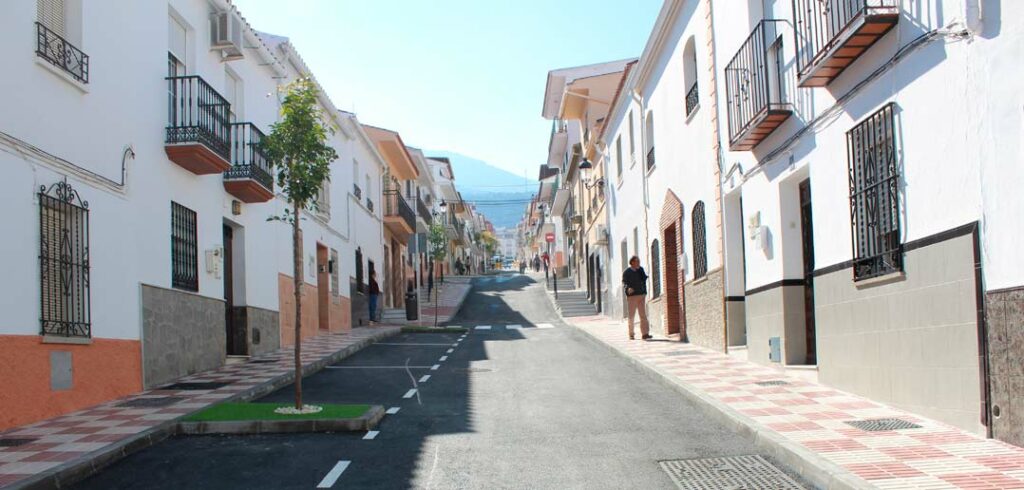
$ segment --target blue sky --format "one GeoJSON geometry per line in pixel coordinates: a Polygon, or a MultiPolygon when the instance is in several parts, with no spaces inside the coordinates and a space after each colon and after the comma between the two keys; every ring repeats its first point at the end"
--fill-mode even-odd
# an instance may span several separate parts
{"type": "Polygon", "coordinates": [[[362,122],[400,131],[405,143],[426,149],[447,150],[477,158],[517,174],[535,178],[538,165],[544,162],[551,125],[540,116],[547,70],[639,56],[662,3],[657,0],[293,0],[233,0],[255,29],[289,37],[339,108],[356,112],[362,122]]]}

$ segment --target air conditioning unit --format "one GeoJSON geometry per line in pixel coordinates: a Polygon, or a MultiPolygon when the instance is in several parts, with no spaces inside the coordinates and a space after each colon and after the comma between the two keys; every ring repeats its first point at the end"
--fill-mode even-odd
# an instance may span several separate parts
{"type": "Polygon", "coordinates": [[[211,16],[211,50],[221,50],[224,61],[228,61],[240,59],[244,57],[242,49],[243,44],[242,33],[242,20],[234,11],[225,11],[216,13],[211,16]]]}
{"type": "Polygon", "coordinates": [[[606,225],[596,225],[595,230],[595,244],[604,245],[608,244],[609,236],[608,231],[606,225]]]}

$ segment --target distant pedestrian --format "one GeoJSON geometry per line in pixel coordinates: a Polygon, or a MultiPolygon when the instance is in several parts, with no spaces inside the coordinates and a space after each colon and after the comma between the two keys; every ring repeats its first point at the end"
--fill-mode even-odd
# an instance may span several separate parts
{"type": "Polygon", "coordinates": [[[650,334],[645,301],[646,291],[646,283],[648,276],[640,264],[639,256],[632,256],[629,262],[629,267],[623,272],[622,281],[627,300],[628,310],[628,329],[629,339],[634,340],[634,314],[639,311],[640,321],[640,329],[643,341],[652,338],[650,334]]]}
{"type": "Polygon", "coordinates": [[[377,314],[376,316],[378,302],[381,292],[379,285],[376,279],[376,270],[370,273],[368,296],[369,298],[369,322],[372,324],[377,321],[377,314]]]}
{"type": "Polygon", "coordinates": [[[427,279],[428,295],[428,299],[433,290],[434,284],[434,276],[433,265],[432,263],[428,265],[429,269],[427,279]]]}
{"type": "Polygon", "coordinates": [[[464,266],[461,260],[462,259],[457,259],[455,264],[455,268],[457,275],[464,275],[464,266]]]}

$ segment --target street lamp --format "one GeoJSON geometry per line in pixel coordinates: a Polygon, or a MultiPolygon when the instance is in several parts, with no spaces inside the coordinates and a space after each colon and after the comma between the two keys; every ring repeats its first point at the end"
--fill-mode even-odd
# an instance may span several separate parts
{"type": "Polygon", "coordinates": [[[591,189],[595,187],[603,188],[605,184],[604,178],[599,178],[595,181],[591,183],[591,179],[594,166],[588,159],[584,158],[582,162],[580,163],[579,168],[582,174],[582,180],[587,189],[591,189]]]}

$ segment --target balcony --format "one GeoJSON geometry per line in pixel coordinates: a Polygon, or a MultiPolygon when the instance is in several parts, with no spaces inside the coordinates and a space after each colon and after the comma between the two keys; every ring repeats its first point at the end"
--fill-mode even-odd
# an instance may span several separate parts
{"type": "Polygon", "coordinates": [[[353,183],[353,195],[357,201],[361,200],[362,198],[362,193],[361,189],[358,184],[353,183]]]}
{"type": "MultiPolygon", "coordinates": [[[[432,227],[433,217],[430,209],[421,197],[417,197],[417,210],[418,216],[424,223],[426,228],[432,227]]],[[[427,231],[426,229],[423,231],[427,231]]]]}
{"type": "Polygon", "coordinates": [[[798,83],[800,87],[825,87],[898,23],[899,17],[898,2],[894,0],[794,0],[794,11],[797,43],[798,83]]]}
{"type": "Polygon", "coordinates": [[[413,210],[397,190],[384,191],[384,220],[385,224],[391,232],[403,240],[415,232],[416,227],[415,222],[415,214],[413,210]]]}
{"type": "Polygon", "coordinates": [[[685,101],[686,107],[686,115],[689,116],[695,111],[699,104],[699,100],[698,85],[696,80],[688,91],[686,95],[685,101]]]}
{"type": "Polygon", "coordinates": [[[42,23],[36,22],[37,32],[37,45],[36,54],[43,59],[67,73],[74,79],[84,84],[89,84],[89,56],[77,48],[61,36],[47,28],[42,23]]]}
{"type": "Polygon", "coordinates": [[[229,121],[230,107],[227,101],[198,76],[179,76],[165,78],[168,82],[168,124],[166,128],[165,152],[172,161],[197,175],[216,174],[223,173],[231,167],[231,145],[230,141],[231,127],[229,121]]]}
{"type": "Polygon", "coordinates": [[[227,191],[243,202],[250,203],[266,202],[273,198],[273,173],[269,162],[261,146],[264,135],[253,123],[231,123],[231,166],[224,174],[224,186],[227,191]]]}
{"type": "Polygon", "coordinates": [[[784,25],[780,20],[762,20],[725,68],[730,146],[731,151],[748,151],[753,149],[792,115],[792,106],[785,101],[782,74],[782,38],[777,31],[777,25],[784,25]]]}

